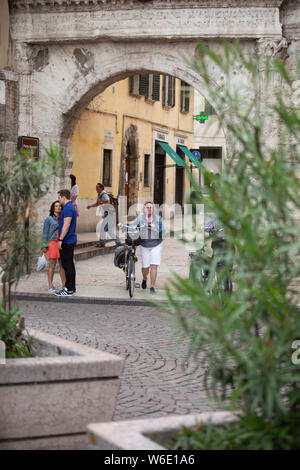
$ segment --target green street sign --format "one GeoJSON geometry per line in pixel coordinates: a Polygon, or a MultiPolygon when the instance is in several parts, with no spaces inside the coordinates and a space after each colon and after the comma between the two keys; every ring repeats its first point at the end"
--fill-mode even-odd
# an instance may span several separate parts
{"type": "Polygon", "coordinates": [[[202,113],[195,115],[193,115],[194,120],[201,121],[199,122],[203,122],[207,120],[208,120],[208,115],[206,113],[202,112],[202,113]]]}

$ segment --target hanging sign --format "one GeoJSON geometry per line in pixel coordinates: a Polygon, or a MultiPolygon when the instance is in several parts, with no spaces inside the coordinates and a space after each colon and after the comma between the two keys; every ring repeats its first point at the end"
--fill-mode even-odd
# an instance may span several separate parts
{"type": "Polygon", "coordinates": [[[18,150],[22,150],[26,151],[30,154],[32,154],[33,158],[38,159],[39,157],[39,138],[26,136],[19,136],[17,146],[18,150]]]}

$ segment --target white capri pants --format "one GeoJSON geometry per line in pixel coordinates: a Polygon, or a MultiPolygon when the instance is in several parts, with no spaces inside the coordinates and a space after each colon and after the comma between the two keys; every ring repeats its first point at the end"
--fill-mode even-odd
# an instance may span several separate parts
{"type": "Polygon", "coordinates": [[[161,264],[161,260],[163,244],[162,241],[160,244],[154,247],[146,247],[140,246],[142,262],[142,268],[147,268],[151,266],[149,265],[159,265],[161,264]]]}

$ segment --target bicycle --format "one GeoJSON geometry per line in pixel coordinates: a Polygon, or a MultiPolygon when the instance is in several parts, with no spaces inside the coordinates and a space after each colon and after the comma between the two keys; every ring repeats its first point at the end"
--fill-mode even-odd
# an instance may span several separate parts
{"type": "Polygon", "coordinates": [[[129,292],[129,296],[133,297],[136,284],[135,264],[138,259],[136,255],[136,248],[140,243],[140,234],[139,229],[122,224],[119,224],[119,226],[126,234],[125,245],[117,248],[115,251],[115,257],[114,264],[125,272],[126,280],[126,288],[129,292]]]}

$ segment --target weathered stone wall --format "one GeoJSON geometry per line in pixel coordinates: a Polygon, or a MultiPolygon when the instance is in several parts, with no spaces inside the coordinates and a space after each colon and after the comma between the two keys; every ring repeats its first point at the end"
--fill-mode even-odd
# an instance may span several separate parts
{"type": "Polygon", "coordinates": [[[0,148],[4,155],[8,155],[13,154],[16,149],[18,133],[19,103],[19,91],[18,74],[7,70],[2,70],[0,73],[0,148]]]}
{"type": "Polygon", "coordinates": [[[0,69],[8,66],[8,59],[9,39],[9,13],[8,4],[7,0],[2,0],[0,3],[0,69]]]}
{"type": "MultiPolygon", "coordinates": [[[[297,68],[297,57],[300,62],[300,1],[296,0],[287,0],[283,5],[281,11],[281,20],[283,27],[283,32],[288,44],[287,54],[285,58],[285,64],[288,71],[294,78],[292,85],[292,94],[290,103],[292,107],[300,108],[300,80],[299,67],[300,63],[297,68]]],[[[295,171],[300,182],[300,168],[295,167],[295,171]]]]}
{"type": "Polygon", "coordinates": [[[286,38],[289,44],[288,52],[288,56],[286,59],[286,65],[288,69],[291,73],[295,73],[296,69],[296,57],[298,52],[300,58],[300,2],[297,0],[290,0],[285,3],[281,11],[281,19],[283,26],[283,34],[286,38]]]}

